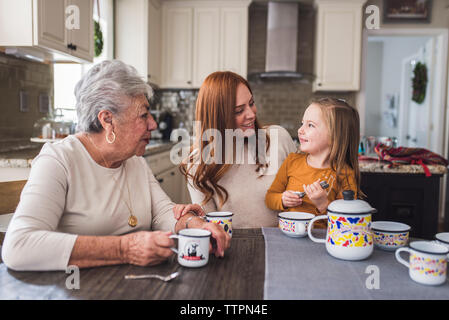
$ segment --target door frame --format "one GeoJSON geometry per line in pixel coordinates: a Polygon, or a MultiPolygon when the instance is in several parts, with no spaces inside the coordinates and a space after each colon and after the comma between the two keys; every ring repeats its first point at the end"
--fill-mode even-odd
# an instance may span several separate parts
{"type": "MultiPolygon", "coordinates": [[[[443,116],[439,118],[441,126],[437,129],[441,134],[441,138],[439,144],[442,151],[442,156],[449,159],[449,87],[448,80],[449,72],[448,65],[449,61],[448,50],[448,44],[449,30],[441,28],[382,28],[380,29],[363,29],[362,36],[362,49],[361,66],[360,89],[356,94],[356,102],[360,117],[360,129],[361,135],[365,135],[365,117],[366,89],[365,85],[366,81],[366,63],[368,36],[431,36],[435,37],[437,43],[442,46],[438,49],[439,54],[435,58],[441,62],[442,68],[445,72],[440,72],[439,77],[442,84],[439,99],[443,116]]],[[[447,173],[441,181],[439,206],[440,220],[443,221],[445,212],[445,206],[447,182],[447,173]]]]}

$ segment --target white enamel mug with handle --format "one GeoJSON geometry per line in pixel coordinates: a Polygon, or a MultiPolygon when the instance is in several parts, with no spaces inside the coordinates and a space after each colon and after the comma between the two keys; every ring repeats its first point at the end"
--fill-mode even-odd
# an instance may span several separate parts
{"type": "Polygon", "coordinates": [[[416,282],[427,285],[441,285],[446,281],[447,273],[447,262],[449,249],[442,245],[434,243],[430,241],[414,241],[409,244],[409,247],[398,248],[395,252],[395,256],[398,261],[409,269],[409,277],[416,282]],[[409,262],[405,261],[399,254],[404,251],[410,253],[409,262]]]}
{"type": "Polygon", "coordinates": [[[208,263],[209,255],[209,247],[211,232],[207,230],[201,229],[183,229],[179,231],[178,235],[172,235],[168,238],[178,239],[178,249],[170,248],[170,249],[177,254],[177,259],[179,264],[186,267],[202,267],[208,263]]]}

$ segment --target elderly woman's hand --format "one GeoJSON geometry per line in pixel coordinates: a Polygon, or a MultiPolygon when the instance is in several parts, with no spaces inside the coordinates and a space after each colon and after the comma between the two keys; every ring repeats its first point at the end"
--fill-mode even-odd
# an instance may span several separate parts
{"type": "Polygon", "coordinates": [[[191,212],[198,216],[205,216],[205,212],[201,206],[197,204],[176,204],[173,208],[174,215],[176,220],[178,220],[183,216],[188,213],[191,212]]]}
{"type": "Polygon", "coordinates": [[[122,236],[121,243],[121,254],[124,262],[127,263],[141,266],[154,265],[161,263],[171,256],[174,252],[169,248],[174,246],[175,244],[173,240],[168,237],[172,234],[171,232],[153,231],[154,232],[146,231],[141,231],[132,233],[122,236]]]}

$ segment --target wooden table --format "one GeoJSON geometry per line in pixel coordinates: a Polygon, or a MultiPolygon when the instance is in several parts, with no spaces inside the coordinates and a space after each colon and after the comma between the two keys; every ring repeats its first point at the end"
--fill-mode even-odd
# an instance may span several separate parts
{"type": "Polygon", "coordinates": [[[261,229],[242,229],[234,231],[231,247],[225,254],[225,258],[217,258],[211,255],[208,264],[204,267],[196,269],[183,267],[178,264],[174,256],[165,263],[154,267],[141,267],[126,265],[80,269],[80,289],[67,289],[66,282],[73,275],[62,271],[46,272],[21,272],[10,270],[1,262],[0,267],[0,299],[128,299],[145,299],[208,300],[217,299],[238,300],[242,299],[255,300],[263,300],[263,294],[265,270],[265,249],[264,240],[261,229]],[[141,274],[154,273],[166,275],[179,270],[180,276],[176,279],[166,283],[156,279],[130,280],[123,279],[126,274],[141,274]]]}

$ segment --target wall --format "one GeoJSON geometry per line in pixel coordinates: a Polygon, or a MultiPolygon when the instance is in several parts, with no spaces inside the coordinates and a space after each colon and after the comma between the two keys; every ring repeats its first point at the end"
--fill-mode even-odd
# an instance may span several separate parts
{"type": "Polygon", "coordinates": [[[50,101],[52,101],[53,93],[53,66],[50,64],[46,64],[19,59],[10,56],[0,52],[0,106],[1,110],[0,125],[0,142],[11,140],[28,140],[32,135],[33,125],[36,120],[45,116],[45,114],[39,112],[39,94],[46,93],[50,95],[50,101]],[[21,112],[19,107],[20,105],[19,93],[22,89],[28,93],[28,100],[29,112],[21,112]]]}
{"type": "Polygon", "coordinates": [[[344,99],[354,106],[355,94],[351,92],[335,93],[313,93],[311,80],[313,76],[314,42],[315,32],[315,12],[313,6],[308,4],[299,3],[298,29],[297,70],[306,75],[303,80],[270,80],[262,81],[250,75],[255,73],[265,71],[267,12],[267,3],[253,2],[249,8],[249,38],[248,57],[248,77],[254,96],[258,112],[258,117],[262,124],[278,124],[286,128],[293,137],[297,137],[297,131],[304,112],[309,104],[311,99],[328,96],[344,99]]]}
{"type": "Polygon", "coordinates": [[[380,129],[378,128],[381,121],[381,111],[380,113],[382,102],[382,78],[383,46],[383,42],[379,41],[369,41],[367,45],[367,53],[366,74],[370,76],[366,78],[366,107],[365,118],[370,121],[365,121],[365,135],[370,136],[379,136],[380,129]]]}
{"type": "MultiPolygon", "coordinates": [[[[380,28],[441,28],[449,28],[449,0],[433,0],[432,5],[431,22],[429,23],[392,23],[382,23],[382,19],[381,17],[381,21],[380,28]]],[[[365,6],[371,5],[375,5],[379,7],[381,15],[382,16],[383,10],[383,0],[368,0],[365,6]]]]}

